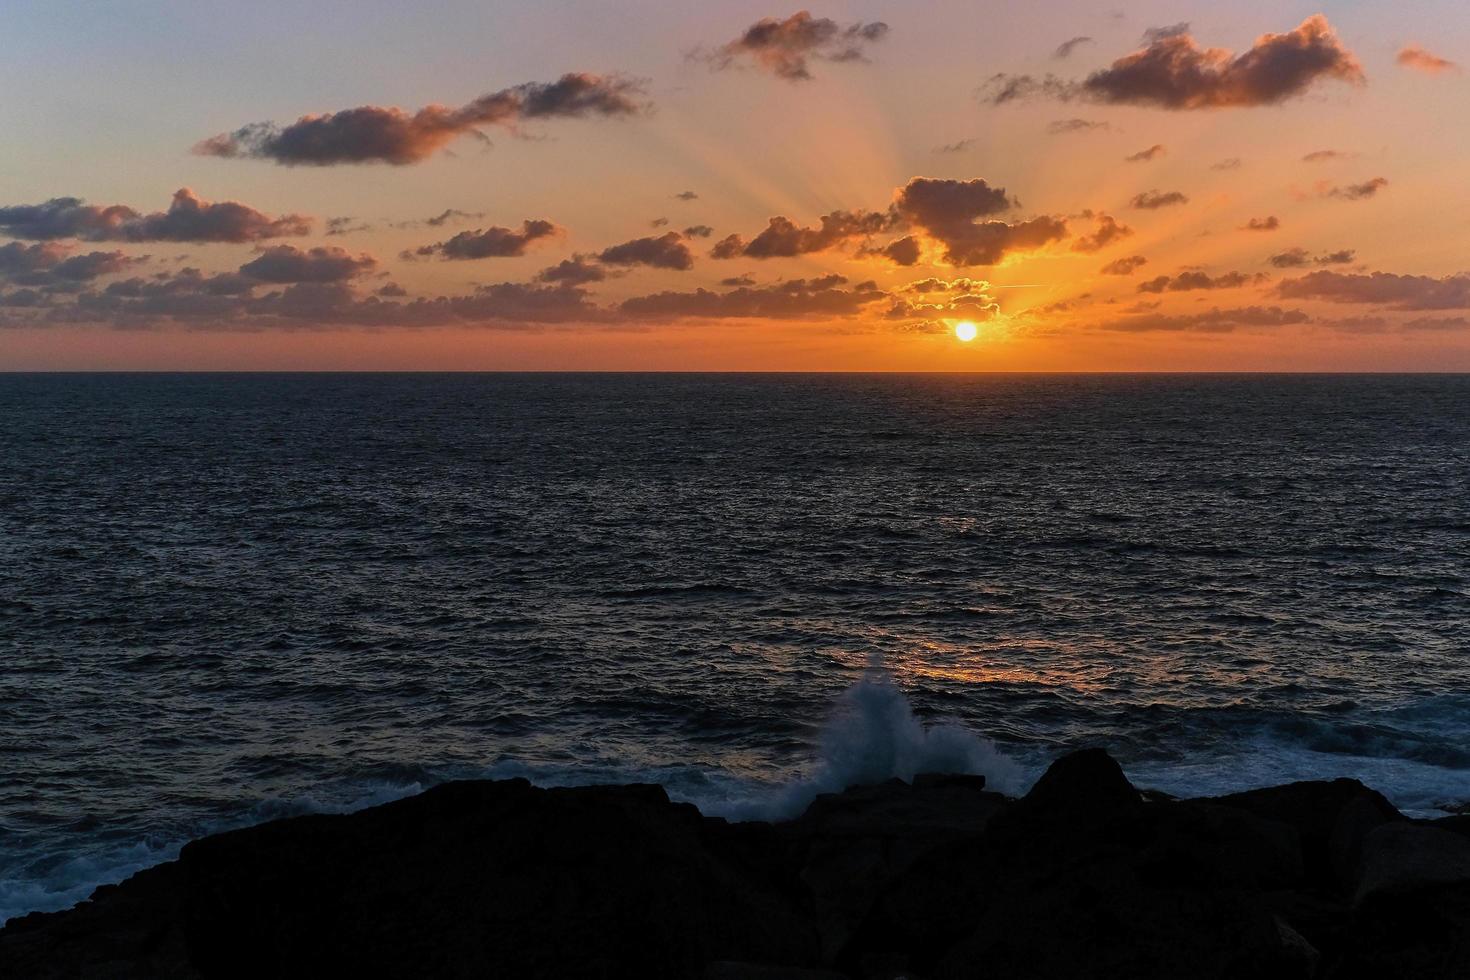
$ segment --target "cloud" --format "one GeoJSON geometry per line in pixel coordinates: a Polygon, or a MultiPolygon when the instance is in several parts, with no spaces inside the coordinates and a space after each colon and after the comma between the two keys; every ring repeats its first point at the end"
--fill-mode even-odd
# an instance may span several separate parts
{"type": "Polygon", "coordinates": [[[1120,224],[1108,214],[1097,215],[1098,227],[1092,234],[1082,236],[1075,241],[1072,246],[1073,251],[1085,253],[1093,253],[1117,241],[1132,235],[1133,231],[1130,227],[1120,224]]]}
{"type": "Polygon", "coordinates": [[[864,48],[879,41],[888,33],[889,27],[883,22],[840,24],[828,18],[814,18],[808,11],[799,11],[786,19],[764,18],[750,27],[738,38],[710,52],[692,55],[708,62],[712,69],[723,70],[740,63],[749,63],[780,78],[790,81],[811,81],[810,63],[814,60],[837,62],[865,61],[864,48]]]}
{"type": "Polygon", "coordinates": [[[462,232],[445,241],[421,247],[415,251],[417,255],[425,256],[437,254],[452,260],[470,260],[497,257],[515,257],[524,255],[531,243],[557,235],[559,230],[552,222],[542,219],[524,220],[520,231],[494,226],[487,229],[462,232]]]}
{"type": "Polygon", "coordinates": [[[479,220],[486,216],[484,212],[468,212],[460,209],[448,208],[436,215],[425,219],[424,223],[431,227],[441,227],[450,222],[462,220],[479,220]]]}
{"type": "Polygon", "coordinates": [[[744,274],[739,276],[725,278],[719,281],[721,285],[728,287],[751,286],[755,284],[756,280],[750,274],[744,274]]]}
{"type": "Polygon", "coordinates": [[[1458,330],[1470,328],[1470,319],[1462,316],[1455,317],[1419,318],[1409,320],[1402,324],[1403,330],[1418,331],[1458,330]]]}
{"type": "Polygon", "coordinates": [[[78,295],[74,303],[45,309],[27,323],[98,323],[126,329],[150,328],[172,323],[198,329],[259,329],[326,327],[426,327],[452,325],[515,327],[532,324],[620,322],[617,313],[591,303],[585,291],[573,285],[505,282],[480,287],[470,294],[393,302],[397,292],[379,290],[379,294],[361,298],[348,282],[298,282],[257,296],[253,290],[265,287],[248,279],[243,286],[233,281],[244,277],[205,276],[191,269],[160,279],[132,279],[78,295]]]}
{"type": "Polygon", "coordinates": [[[1103,266],[1099,271],[1104,274],[1125,276],[1131,275],[1139,268],[1147,263],[1147,259],[1139,254],[1118,259],[1103,266]]]}
{"type": "Polygon", "coordinates": [[[1059,44],[1053,53],[1053,58],[1061,60],[1070,57],[1077,47],[1092,42],[1093,38],[1086,36],[1076,36],[1059,44]]]}
{"type": "Polygon", "coordinates": [[[1355,250],[1342,250],[1313,257],[1304,248],[1296,247],[1271,256],[1267,259],[1268,263],[1277,268],[1296,268],[1305,267],[1313,264],[1320,265],[1349,264],[1355,260],[1355,250]]]}
{"type": "Polygon", "coordinates": [[[962,266],[997,264],[1013,252],[1032,251],[1065,237],[1068,231],[1065,219],[1043,216],[1013,224],[997,220],[982,221],[978,219],[998,214],[1018,205],[1002,188],[992,187],[982,178],[963,180],[918,177],[910,180],[896,195],[893,210],[900,218],[922,230],[942,245],[946,261],[962,266]]]}
{"type": "Polygon", "coordinates": [[[578,286],[605,280],[608,273],[588,257],[579,255],[562,261],[539,272],[535,278],[539,282],[578,286]]]}
{"type": "Polygon", "coordinates": [[[1140,43],[1146,46],[1174,38],[1189,35],[1192,25],[1188,22],[1178,22],[1174,24],[1149,28],[1144,31],[1140,43]]]}
{"type": "Polygon", "coordinates": [[[1275,307],[1250,306],[1230,309],[1213,309],[1198,314],[1176,315],[1146,313],[1121,317],[1101,324],[1104,330],[1130,332],[1158,332],[1167,331],[1221,333],[1234,331],[1238,327],[1273,327],[1299,324],[1309,322],[1310,318],[1304,311],[1275,307]]]}
{"type": "Polygon", "coordinates": [[[1376,272],[1369,274],[1346,274],[1323,270],[1309,273],[1299,278],[1282,280],[1275,290],[1281,298],[1320,300],[1337,303],[1382,305],[1402,310],[1470,309],[1470,274],[1462,273],[1437,279],[1429,276],[1376,272]]]}
{"type": "Polygon", "coordinates": [[[730,234],[715,244],[709,253],[710,257],[717,259],[729,259],[741,256],[747,244],[739,234],[730,234]]]}
{"type": "Polygon", "coordinates": [[[203,200],[186,187],[176,191],[167,211],[142,214],[124,205],[92,206],[77,198],[55,198],[38,205],[0,207],[0,231],[16,238],[42,240],[74,238],[91,241],[141,242],[225,242],[236,243],[310,234],[311,219],[295,214],[272,218],[246,205],[230,201],[213,203],[203,200]]]}
{"type": "Polygon", "coordinates": [[[257,259],[240,266],[239,273],[250,278],[272,283],[284,284],[306,282],[340,282],[349,280],[375,270],[379,264],[375,258],[365,253],[355,256],[340,247],[315,247],[304,251],[289,244],[265,248],[257,259]]]}
{"type": "Polygon", "coordinates": [[[686,190],[673,195],[675,199],[686,202],[695,200],[699,198],[699,195],[695,192],[691,190],[686,190]]]}
{"type": "Polygon", "coordinates": [[[627,117],[647,110],[642,82],[622,76],[569,73],[552,83],[527,83],[487,94],[457,109],[434,104],[412,113],[397,107],[364,106],[300,118],[287,126],[259,122],[199,142],[192,151],[199,155],[226,158],[258,158],[289,166],[327,166],[341,164],[384,163],[399,166],[421,162],[462,134],[483,135],[482,128],[491,125],[513,128],[526,121],[554,118],[627,117]]]}
{"type": "Polygon", "coordinates": [[[776,216],[769,219],[768,226],[740,250],[739,255],[760,259],[794,256],[827,250],[853,239],[867,237],[894,227],[895,220],[892,214],[883,212],[838,210],[821,217],[819,226],[815,228],[799,226],[784,216],[776,216]]]}
{"type": "Polygon", "coordinates": [[[687,227],[683,230],[683,235],[687,238],[707,238],[712,236],[714,229],[710,226],[701,224],[687,227]]]}
{"type": "Polygon", "coordinates": [[[1213,171],[1230,171],[1238,169],[1242,166],[1243,162],[1240,158],[1234,157],[1221,160],[1211,165],[1210,169],[1213,171]]]}
{"type": "Polygon", "coordinates": [[[1099,130],[1107,130],[1111,128],[1109,123],[1102,121],[1096,121],[1079,118],[1072,118],[1052,121],[1047,127],[1047,133],[1051,135],[1060,135],[1072,133],[1099,130]]]}
{"type": "Polygon", "coordinates": [[[1183,25],[1151,31],[1144,36],[1145,47],[1116,61],[1079,82],[1060,79],[1055,76],[995,75],[982,88],[982,99],[996,105],[1019,99],[1038,97],[1144,106],[1172,110],[1189,110],[1273,105],[1301,95],[1321,80],[1332,79],[1360,85],[1365,77],[1354,55],[1342,46],[1325,17],[1315,14],[1287,33],[1261,35],[1249,50],[1237,56],[1223,49],[1200,47],[1183,25]]]}
{"type": "Polygon", "coordinates": [[[1331,149],[1324,149],[1307,153],[1301,158],[1303,162],[1312,163],[1316,163],[1349,158],[1354,155],[1347,153],[1331,149]]]}
{"type": "Polygon", "coordinates": [[[761,287],[741,286],[726,292],[717,292],[701,288],[691,292],[662,292],[625,300],[618,309],[623,315],[639,319],[732,318],[800,319],[815,317],[849,316],[859,313],[869,304],[888,298],[871,280],[849,286],[847,278],[837,274],[814,279],[796,279],[761,287]]]}
{"type": "Polygon", "coordinates": [[[397,298],[406,297],[408,294],[406,290],[396,283],[391,282],[385,284],[376,290],[374,294],[379,297],[392,298],[397,298]]]}
{"type": "Polygon", "coordinates": [[[50,269],[65,259],[71,250],[71,246],[51,241],[46,241],[27,245],[12,241],[0,247],[0,277],[12,277],[16,275],[50,269]]]}
{"type": "Polygon", "coordinates": [[[1407,44],[1396,55],[1396,61],[1400,66],[1430,74],[1436,74],[1457,70],[1459,66],[1454,62],[1435,55],[1416,44],[1407,44]]]}
{"type": "Polygon", "coordinates": [[[964,152],[970,149],[976,142],[974,138],[965,138],[952,143],[942,145],[935,148],[933,152],[937,154],[952,154],[964,152]]]}
{"type": "Polygon", "coordinates": [[[1262,218],[1254,218],[1249,219],[1246,225],[1242,226],[1242,230],[1261,232],[1269,232],[1279,230],[1281,224],[1278,218],[1273,215],[1262,218]]]}
{"type": "Polygon", "coordinates": [[[1200,271],[1184,271],[1172,278],[1164,275],[1138,285],[1137,290],[1142,293],[1157,293],[1213,289],[1238,288],[1249,284],[1262,282],[1267,278],[1264,274],[1252,275],[1240,272],[1230,272],[1214,278],[1200,271]]]}
{"type": "Polygon", "coordinates": [[[639,238],[604,249],[598,256],[602,262],[615,265],[638,265],[677,270],[687,270],[693,268],[694,256],[678,232],[669,232],[661,236],[639,238]]]}
{"type": "Polygon", "coordinates": [[[1155,144],[1148,148],[1127,156],[1124,158],[1125,162],[1144,162],[1153,160],[1168,153],[1165,146],[1161,144],[1155,144]]]}
{"type": "Polygon", "coordinates": [[[1360,200],[1373,197],[1384,187],[1388,186],[1389,180],[1380,176],[1361,183],[1320,189],[1321,196],[1354,200],[1360,200]]]}
{"type": "Polygon", "coordinates": [[[326,236],[340,236],[348,234],[373,230],[370,225],[363,223],[358,223],[356,218],[348,216],[332,217],[325,220],[324,227],[326,236]]]}
{"type": "Polygon", "coordinates": [[[1189,199],[1186,195],[1179,191],[1163,192],[1151,190],[1135,195],[1130,201],[1130,206],[1136,209],[1154,210],[1169,206],[1186,204],[1189,199]]]}
{"type": "Polygon", "coordinates": [[[668,226],[670,223],[666,217],[660,217],[652,220],[649,223],[650,227],[655,229],[668,226]]]}
{"type": "Polygon", "coordinates": [[[863,256],[877,256],[888,260],[899,266],[908,267],[915,265],[920,260],[922,252],[918,239],[913,236],[906,236],[881,247],[859,249],[858,255],[863,256]]]}

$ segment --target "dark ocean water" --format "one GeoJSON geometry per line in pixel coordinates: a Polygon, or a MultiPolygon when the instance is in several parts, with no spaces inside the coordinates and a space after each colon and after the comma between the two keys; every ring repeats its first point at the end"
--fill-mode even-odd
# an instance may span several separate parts
{"type": "Polygon", "coordinates": [[[0,387],[0,916],[76,902],[94,885],[169,856],[192,835],[285,813],[358,806],[455,776],[527,774],[545,783],[653,779],[715,813],[774,814],[820,785],[940,764],[984,769],[1005,788],[1022,789],[1049,757],[1070,746],[1105,744],[1140,784],[1191,795],[1307,777],[1357,775],[1416,812],[1470,798],[1470,377],[355,375],[10,376],[0,387]],[[842,693],[880,660],[888,676],[848,693],[846,720],[823,729],[842,693]]]}

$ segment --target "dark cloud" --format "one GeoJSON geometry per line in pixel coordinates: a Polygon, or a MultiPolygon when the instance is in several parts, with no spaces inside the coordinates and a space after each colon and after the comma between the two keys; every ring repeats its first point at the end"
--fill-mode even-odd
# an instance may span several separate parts
{"type": "Polygon", "coordinates": [[[933,152],[937,154],[952,154],[964,152],[970,149],[976,142],[974,138],[965,138],[952,143],[942,145],[934,148],[933,152]]]}
{"type": "Polygon", "coordinates": [[[1192,25],[1188,22],[1179,22],[1174,24],[1149,28],[1144,31],[1139,43],[1148,46],[1173,38],[1189,35],[1192,25]]]}
{"type": "Polygon", "coordinates": [[[1277,287],[1277,296],[1293,299],[1313,299],[1339,303],[1376,304],[1404,310],[1470,309],[1470,274],[1462,273],[1437,279],[1429,276],[1376,272],[1369,274],[1346,274],[1322,270],[1309,273],[1299,278],[1282,280],[1277,287]]]}
{"type": "Polygon", "coordinates": [[[556,283],[573,286],[578,286],[605,280],[608,273],[587,256],[578,255],[542,270],[536,277],[537,282],[556,283]]]}
{"type": "Polygon", "coordinates": [[[1104,274],[1125,276],[1131,275],[1139,268],[1147,263],[1147,259],[1139,254],[1118,259],[1104,266],[1099,271],[1104,274]]]}
{"type": "Polygon", "coordinates": [[[1159,294],[1157,293],[1213,289],[1238,288],[1249,284],[1263,282],[1267,278],[1263,273],[1254,276],[1240,272],[1230,272],[1214,278],[1200,271],[1184,271],[1173,277],[1161,276],[1138,285],[1138,292],[1159,294]]]}
{"type": "Polygon", "coordinates": [[[598,256],[602,262],[615,265],[639,265],[678,270],[687,270],[693,268],[694,256],[678,232],[670,232],[661,236],[639,238],[604,249],[598,256]]]}
{"type": "Polygon", "coordinates": [[[434,216],[425,219],[424,223],[431,227],[440,227],[451,222],[463,220],[479,220],[486,216],[484,212],[469,212],[459,209],[449,208],[434,216]]]}
{"type": "Polygon", "coordinates": [[[1169,206],[1186,204],[1189,199],[1186,195],[1179,191],[1161,192],[1154,190],[1136,194],[1130,201],[1130,206],[1135,209],[1154,210],[1169,206]]]}
{"type": "Polygon", "coordinates": [[[296,214],[273,218],[238,202],[206,202],[185,187],[175,193],[167,211],[144,214],[122,205],[100,206],[87,205],[79,198],[54,198],[42,204],[0,207],[0,231],[15,238],[44,240],[72,238],[95,241],[140,242],[242,242],[310,234],[310,219],[296,214]]]}
{"type": "Polygon", "coordinates": [[[714,245],[709,254],[714,259],[729,259],[741,256],[746,246],[744,239],[738,234],[731,234],[722,239],[714,245]]]}
{"type": "Polygon", "coordinates": [[[784,216],[776,216],[769,219],[767,227],[745,245],[738,254],[750,258],[763,259],[794,256],[824,251],[854,239],[864,238],[894,227],[895,219],[891,213],[867,211],[838,211],[822,216],[818,228],[800,226],[784,216]]]}
{"type": "Polygon", "coordinates": [[[1076,83],[1051,76],[995,75],[982,90],[982,98],[996,105],[1023,98],[1040,97],[1184,110],[1272,105],[1303,94],[1320,80],[1333,79],[1360,84],[1365,78],[1353,54],[1343,47],[1325,18],[1315,14],[1287,33],[1261,35],[1249,50],[1235,57],[1223,49],[1200,47],[1183,24],[1146,33],[1143,48],[1076,83]]]}
{"type": "Polygon", "coordinates": [[[1125,162],[1144,162],[1153,160],[1168,153],[1165,146],[1161,144],[1154,144],[1148,148],[1127,156],[1124,158],[1125,162]]]}
{"type": "Polygon", "coordinates": [[[370,225],[358,222],[355,218],[348,216],[341,217],[329,217],[324,224],[326,236],[339,236],[372,230],[370,225]]]}
{"type": "Polygon", "coordinates": [[[692,201],[698,199],[699,195],[695,192],[691,190],[685,190],[674,195],[675,198],[681,201],[692,201]]]}
{"type": "Polygon", "coordinates": [[[374,295],[386,298],[399,298],[406,297],[408,294],[406,290],[396,283],[389,282],[376,289],[374,295]]]}
{"type": "Polygon", "coordinates": [[[1459,69],[1456,63],[1433,54],[1417,44],[1409,44],[1400,49],[1396,57],[1396,62],[1401,66],[1430,74],[1436,74],[1459,69]]]}
{"type": "Polygon", "coordinates": [[[141,257],[133,257],[117,251],[107,252],[93,251],[93,252],[72,256],[58,263],[49,270],[49,274],[57,279],[76,282],[89,281],[97,278],[122,272],[133,266],[148,261],[141,257]]]}
{"type": "Polygon", "coordinates": [[[1231,309],[1213,309],[1197,314],[1175,315],[1147,313],[1121,317],[1101,324],[1102,329],[1127,332],[1165,332],[1170,331],[1219,333],[1232,331],[1239,327],[1273,327],[1301,324],[1311,321],[1304,311],[1274,307],[1251,306],[1231,309]]]}
{"type": "Polygon", "coordinates": [[[887,298],[887,294],[870,281],[849,286],[846,278],[838,274],[814,279],[796,279],[761,287],[741,286],[726,292],[699,289],[691,292],[663,292],[626,300],[619,307],[620,313],[636,319],[743,318],[798,319],[817,317],[851,316],[860,312],[868,305],[887,298]]]}
{"type": "Polygon", "coordinates": [[[71,251],[71,247],[58,242],[47,241],[26,245],[13,241],[0,247],[0,277],[7,277],[50,269],[64,260],[71,251]]]}
{"type": "Polygon", "coordinates": [[[497,226],[486,229],[462,232],[443,242],[422,246],[415,253],[422,256],[438,254],[447,259],[458,260],[470,260],[497,257],[514,257],[524,255],[531,243],[557,235],[559,230],[552,222],[541,219],[524,220],[520,231],[497,226]]]}
{"type": "Polygon", "coordinates": [[[718,70],[747,62],[788,81],[811,80],[810,62],[815,59],[836,62],[865,61],[864,48],[882,39],[888,33],[889,27],[883,22],[840,24],[828,18],[814,18],[808,11],[799,11],[786,19],[764,18],[750,27],[738,38],[710,52],[694,54],[718,70]]]}
{"type": "Polygon", "coordinates": [[[893,210],[903,220],[919,228],[943,245],[947,262],[963,266],[996,264],[1013,252],[1035,250],[1067,236],[1067,225],[1064,219],[1044,216],[1013,224],[998,220],[982,221],[978,219],[998,214],[1018,205],[1002,188],[990,186],[984,179],[960,180],[919,177],[911,179],[896,195],[893,210]]]}
{"type": "Polygon", "coordinates": [[[1091,43],[1093,38],[1086,36],[1076,36],[1059,44],[1053,53],[1053,58],[1058,59],[1066,59],[1074,52],[1076,48],[1084,44],[1091,43]]]}
{"type": "Polygon", "coordinates": [[[1296,247],[1271,256],[1266,260],[1273,266],[1279,268],[1300,268],[1315,264],[1320,266],[1350,264],[1355,260],[1355,251],[1349,249],[1324,254],[1314,257],[1304,248],[1296,247]]]}
{"type": "Polygon", "coordinates": [[[1115,242],[1132,235],[1134,231],[1129,227],[1119,223],[1108,214],[1097,215],[1098,226],[1092,234],[1079,237],[1072,245],[1072,250],[1084,253],[1093,253],[1115,242]]]}
{"type": "Polygon", "coordinates": [[[307,282],[340,282],[349,280],[375,270],[379,264],[375,258],[365,253],[355,256],[340,247],[316,247],[303,251],[289,244],[265,248],[257,258],[241,266],[239,271],[241,275],[264,282],[283,284],[307,282]]]}
{"type": "Polygon", "coordinates": [[[304,116],[284,127],[271,123],[257,123],[204,140],[194,147],[195,154],[227,158],[261,158],[288,166],[375,163],[403,165],[419,163],[460,135],[471,134],[483,137],[482,127],[496,125],[512,128],[525,121],[564,117],[623,117],[646,111],[643,83],[623,76],[569,73],[552,83],[527,83],[488,94],[458,108],[431,105],[412,113],[396,107],[364,106],[324,114],[304,116]]]}
{"type": "Polygon", "coordinates": [[[1328,188],[1324,188],[1320,192],[1322,196],[1352,200],[1360,200],[1373,197],[1384,187],[1388,185],[1388,180],[1380,176],[1372,178],[1362,183],[1328,188]]]}
{"type": "Polygon", "coordinates": [[[1072,133],[1099,130],[1107,130],[1111,128],[1109,123],[1101,121],[1096,121],[1079,118],[1071,118],[1062,120],[1056,120],[1049,123],[1047,127],[1047,133],[1051,135],[1062,135],[1072,133]]]}
{"type": "Polygon", "coordinates": [[[670,222],[666,217],[660,217],[650,221],[650,227],[655,229],[668,226],[670,222]]]}
{"type": "Polygon", "coordinates": [[[1239,158],[1228,158],[1211,165],[1210,169],[1214,171],[1229,171],[1239,169],[1242,165],[1243,161],[1239,158]]]}
{"type": "Polygon", "coordinates": [[[932,277],[910,282],[902,291],[923,294],[930,294],[940,292],[971,293],[980,293],[990,288],[991,284],[987,281],[961,277],[949,281],[932,277]]]}
{"type": "Polygon", "coordinates": [[[859,255],[880,257],[888,260],[899,266],[908,267],[915,265],[921,259],[921,247],[919,241],[913,236],[906,236],[881,247],[864,248],[859,251],[859,255]]]}
{"type": "Polygon", "coordinates": [[[683,235],[687,238],[708,238],[712,236],[714,230],[711,226],[705,225],[695,225],[684,228],[683,235]]]}
{"type": "Polygon", "coordinates": [[[730,277],[720,280],[722,286],[730,287],[753,286],[756,281],[751,275],[745,274],[740,276],[730,277]]]}
{"type": "Polygon", "coordinates": [[[1298,268],[1310,265],[1310,255],[1305,248],[1296,247],[1270,256],[1267,261],[1271,265],[1278,268],[1298,268]]]}
{"type": "Polygon", "coordinates": [[[1301,158],[1303,162],[1314,163],[1351,158],[1352,154],[1330,149],[1324,149],[1307,153],[1301,158]]]}
{"type": "Polygon", "coordinates": [[[1280,221],[1276,216],[1272,215],[1263,218],[1254,218],[1249,219],[1246,225],[1242,226],[1242,230],[1262,232],[1269,232],[1278,230],[1280,227],[1280,221]]]}
{"type": "Polygon", "coordinates": [[[1470,328],[1470,318],[1459,316],[1454,317],[1418,318],[1409,320],[1402,324],[1403,329],[1413,331],[1423,331],[1460,330],[1470,328]]]}

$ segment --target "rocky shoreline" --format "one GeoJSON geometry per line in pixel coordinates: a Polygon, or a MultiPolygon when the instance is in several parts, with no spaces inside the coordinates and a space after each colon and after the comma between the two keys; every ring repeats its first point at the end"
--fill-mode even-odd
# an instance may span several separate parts
{"type": "Polygon", "coordinates": [[[201,839],[186,846],[178,859],[102,889],[70,911],[25,916],[0,929],[0,976],[22,978],[396,977],[947,978],[1470,978],[1470,815],[1423,822],[1403,817],[1379,794],[1352,780],[1298,783],[1211,799],[1175,800],[1138,792],[1106,753],[1089,749],[1057,760],[1025,798],[1011,799],[985,789],[983,776],[918,776],[822,796],[798,819],[782,823],[728,823],[671,801],[657,785],[539,789],[522,780],[449,782],[414,797],[350,814],[295,817],[201,839]]]}

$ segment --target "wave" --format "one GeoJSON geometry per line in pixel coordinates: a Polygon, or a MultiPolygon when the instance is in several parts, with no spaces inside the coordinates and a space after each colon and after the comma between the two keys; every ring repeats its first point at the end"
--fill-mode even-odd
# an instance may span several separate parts
{"type": "MultiPolygon", "coordinates": [[[[818,795],[895,778],[910,780],[923,772],[983,774],[991,788],[1010,795],[1023,794],[1059,749],[1056,745],[1005,749],[958,723],[921,721],[895,678],[876,663],[838,697],[821,729],[805,767],[759,777],[695,764],[636,765],[617,763],[538,764],[512,758],[481,767],[398,771],[389,778],[361,778],[322,785],[310,794],[259,802],[230,819],[192,827],[189,834],[170,841],[104,842],[61,860],[43,855],[0,878],[0,921],[29,912],[64,909],[86,898],[94,888],[171,859],[187,839],[278,818],[309,813],[349,812],[415,794],[449,779],[523,777],[543,787],[639,782],[661,784],[673,800],[695,804],[704,814],[737,821],[786,819],[800,815],[818,795]]],[[[1455,743],[1470,713],[1470,696],[1443,694],[1409,706],[1372,713],[1372,723],[1318,718],[1270,721],[1262,715],[1195,733],[1202,742],[1176,731],[1190,745],[1168,759],[1130,759],[1118,752],[1134,785],[1183,797],[1210,796],[1300,780],[1351,777],[1381,791],[1409,816],[1433,816],[1470,798],[1470,773],[1455,743]],[[1437,743],[1445,754],[1426,751],[1437,743]],[[1239,732],[1227,740],[1226,726],[1239,732]]]]}

